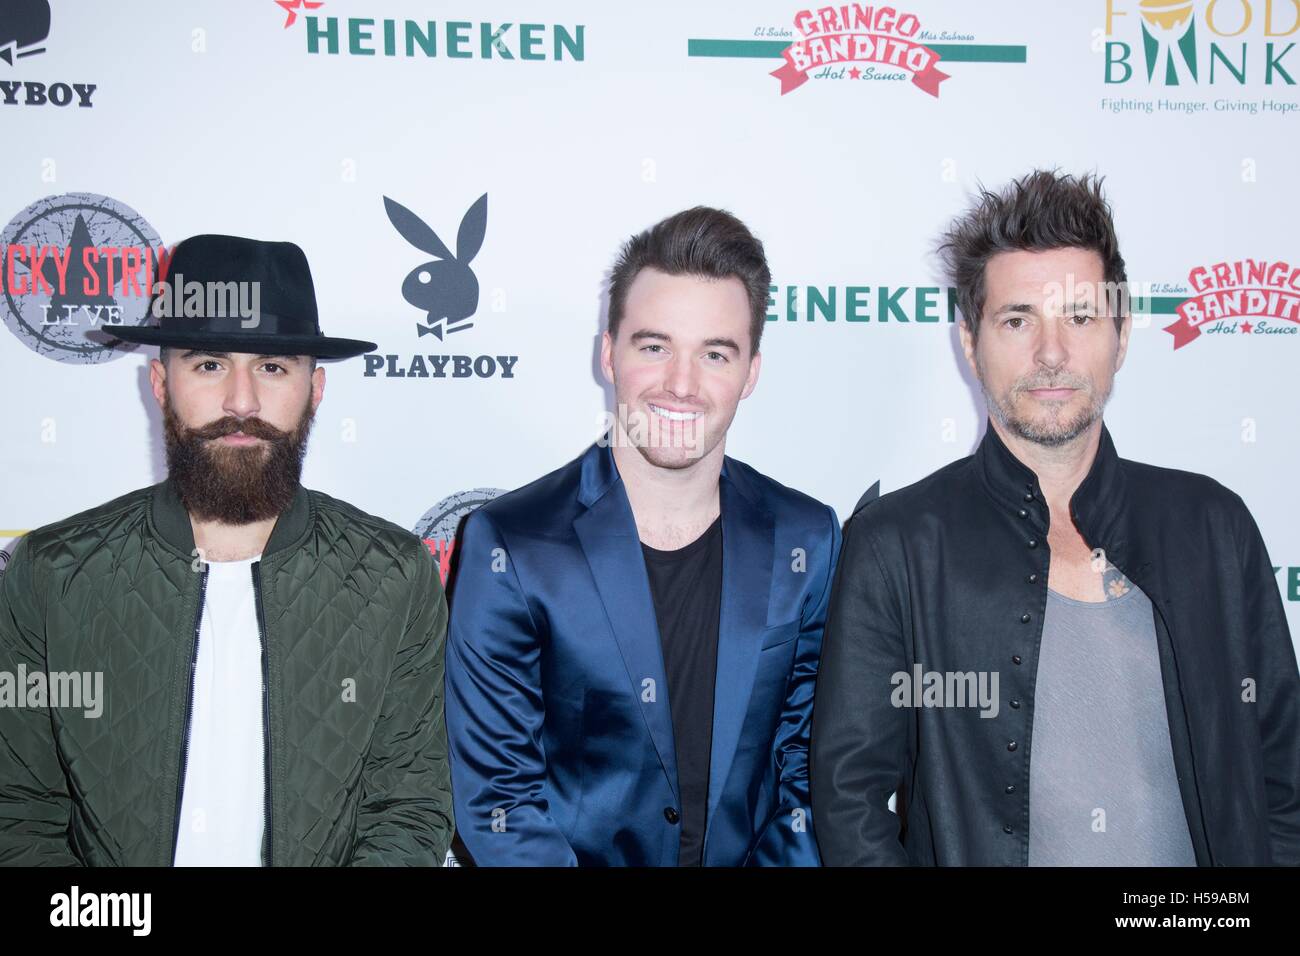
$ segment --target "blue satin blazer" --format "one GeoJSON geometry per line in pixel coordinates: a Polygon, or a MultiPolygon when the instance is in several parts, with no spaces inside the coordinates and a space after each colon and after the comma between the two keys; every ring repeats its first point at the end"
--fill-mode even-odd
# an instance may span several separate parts
{"type": "MultiPolygon", "coordinates": [[[[634,517],[610,449],[599,442],[567,466],[482,506],[465,521],[452,599],[446,658],[446,708],[456,823],[463,842],[478,865],[677,865],[680,830],[674,735],[657,623],[634,517]]],[[[704,865],[819,865],[809,799],[808,755],[813,696],[832,575],[840,545],[840,526],[832,509],[727,457],[720,475],[723,569],[704,865]]]]}

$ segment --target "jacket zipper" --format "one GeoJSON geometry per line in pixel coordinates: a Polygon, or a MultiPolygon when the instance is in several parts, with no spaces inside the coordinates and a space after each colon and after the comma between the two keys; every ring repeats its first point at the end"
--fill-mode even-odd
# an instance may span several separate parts
{"type": "Polygon", "coordinates": [[[189,688],[184,717],[182,745],[178,775],[174,817],[174,827],[171,863],[174,867],[181,822],[182,804],[187,764],[196,676],[196,667],[209,568],[205,561],[200,576],[200,586],[193,632],[193,639],[189,664],[189,688]]]}
{"type": "Polygon", "coordinates": [[[264,785],[265,866],[269,867],[273,865],[273,851],[270,726],[268,678],[269,668],[269,656],[261,586],[260,561],[252,564],[252,577],[255,599],[257,622],[262,651],[262,674],[264,785]]]}

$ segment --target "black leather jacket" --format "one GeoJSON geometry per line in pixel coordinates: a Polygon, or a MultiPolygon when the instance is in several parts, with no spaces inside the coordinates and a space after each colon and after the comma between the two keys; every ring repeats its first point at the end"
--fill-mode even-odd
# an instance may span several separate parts
{"type": "MultiPolygon", "coordinates": [[[[811,785],[815,831],[825,864],[1027,865],[1030,767],[1037,662],[1047,598],[1049,512],[1033,472],[1018,461],[990,427],[975,454],[861,508],[848,522],[825,634],[812,728],[811,785]],[[996,718],[981,718],[977,708],[894,707],[890,677],[919,663],[925,671],[999,672],[1000,706],[996,718]],[[896,790],[898,816],[886,806],[896,790]]],[[[1255,522],[1239,497],[1208,477],[1119,459],[1104,427],[1096,460],[1070,502],[1079,533],[1146,594],[1153,605],[1163,687],[1171,748],[1198,865],[1300,864],[1300,674],[1273,570],[1255,522]]]]}

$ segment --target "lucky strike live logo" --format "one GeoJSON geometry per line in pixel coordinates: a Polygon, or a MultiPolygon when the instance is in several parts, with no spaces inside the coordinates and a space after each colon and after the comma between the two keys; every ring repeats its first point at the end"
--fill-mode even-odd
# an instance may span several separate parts
{"type": "Polygon", "coordinates": [[[464,522],[472,512],[482,505],[505,493],[503,488],[481,487],[455,493],[440,500],[421,516],[412,530],[425,544],[437,562],[442,584],[447,585],[456,543],[464,522]]]}
{"type": "Polygon", "coordinates": [[[114,326],[137,325],[145,318],[156,281],[164,274],[171,255],[152,226],[129,206],[110,197],[89,193],[69,193],[45,197],[21,210],[0,233],[0,320],[23,344],[44,357],[65,363],[92,364],[118,358],[132,349],[110,335],[114,326]]]}
{"type": "Polygon", "coordinates": [[[1173,336],[1176,351],[1204,334],[1227,335],[1296,335],[1300,324],[1300,266],[1279,260],[1245,259],[1199,266],[1189,272],[1189,284],[1194,294],[1180,302],[1175,308],[1179,320],[1163,328],[1173,336]]]}
{"type": "MultiPolygon", "coordinates": [[[[950,77],[936,68],[940,55],[916,39],[922,25],[916,16],[887,6],[877,7],[856,4],[799,11],[794,18],[794,26],[800,35],[783,52],[784,65],[770,74],[780,80],[782,96],[797,89],[810,79],[811,70],[849,63],[877,64],[905,71],[914,85],[934,97],[939,96],[939,84],[950,77]]],[[[850,79],[858,79],[862,72],[855,66],[847,72],[850,79]]]]}

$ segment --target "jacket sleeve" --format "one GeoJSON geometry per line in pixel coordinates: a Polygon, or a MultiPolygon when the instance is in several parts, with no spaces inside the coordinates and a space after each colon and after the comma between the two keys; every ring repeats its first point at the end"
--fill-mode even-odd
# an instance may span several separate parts
{"type": "Polygon", "coordinates": [[[1300,866],[1300,685],[1296,656],[1275,574],[1256,523],[1243,503],[1237,541],[1242,552],[1245,593],[1246,633],[1255,639],[1255,674],[1256,689],[1255,702],[1243,705],[1257,707],[1273,865],[1300,866]]]}
{"type": "Polygon", "coordinates": [[[808,554],[821,553],[827,557],[817,567],[817,575],[809,584],[810,597],[804,610],[785,701],[774,741],[774,757],[779,776],[777,808],[761,832],[746,864],[761,866],[819,866],[820,862],[813,824],[809,783],[809,746],[815,687],[833,575],[839,555],[841,537],[838,519],[832,509],[826,508],[829,525],[824,539],[816,550],[808,548],[808,554]]]}
{"type": "Polygon", "coordinates": [[[900,818],[888,806],[890,796],[901,789],[907,773],[908,711],[891,705],[891,675],[907,670],[900,598],[891,591],[875,544],[870,521],[874,505],[869,505],[846,524],[843,550],[831,596],[819,677],[812,733],[812,809],[822,861],[829,866],[862,865],[907,865],[908,859],[900,840],[900,818]]]}
{"type": "Polygon", "coordinates": [[[459,835],[478,866],[576,866],[576,855],[549,811],[546,756],[542,741],[544,702],[541,681],[541,635],[532,617],[505,542],[487,514],[478,510],[467,519],[459,546],[459,564],[453,592],[448,654],[447,703],[451,741],[452,775],[459,835]]]}
{"type": "Polygon", "coordinates": [[[452,837],[453,823],[444,710],[444,655],[448,607],[432,555],[423,544],[415,541],[411,572],[412,606],[385,693],[375,733],[363,770],[363,796],[357,820],[357,837],[351,861],[352,866],[442,866],[452,837]]]}
{"type": "MultiPolygon", "coordinates": [[[[48,707],[13,706],[14,701],[0,704],[0,865],[80,865],[68,842],[71,801],[53,737],[52,713],[48,707]]],[[[35,588],[27,537],[20,541],[4,574],[0,578],[0,670],[14,676],[22,664],[28,673],[47,670],[43,605],[35,588]]],[[[23,693],[23,688],[13,687],[15,693],[23,693]]]]}

